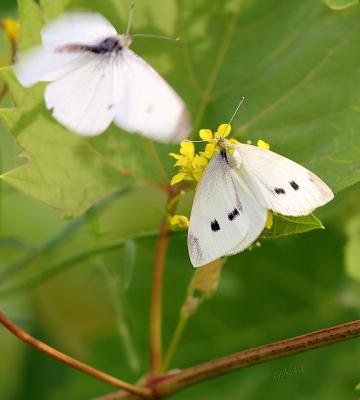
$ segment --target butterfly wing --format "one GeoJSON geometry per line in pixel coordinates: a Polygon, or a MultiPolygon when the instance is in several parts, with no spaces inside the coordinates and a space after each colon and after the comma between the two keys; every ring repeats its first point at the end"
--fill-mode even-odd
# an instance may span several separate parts
{"type": "Polygon", "coordinates": [[[286,216],[297,216],[308,215],[315,209],[329,202],[334,196],[330,188],[318,177],[313,173],[300,165],[284,157],[269,150],[262,149],[256,146],[244,144],[237,144],[233,156],[238,164],[248,185],[254,194],[258,202],[268,209],[286,216]]]}
{"type": "Polygon", "coordinates": [[[117,33],[115,29],[102,15],[94,13],[86,13],[74,12],[66,15],[48,23],[43,29],[41,33],[43,46],[39,46],[20,55],[14,67],[15,73],[18,79],[23,86],[28,87],[40,81],[50,81],[57,80],[86,62],[87,58],[85,54],[81,52],[72,52],[60,51],[62,46],[73,44],[84,44],[89,45],[97,43],[106,37],[115,36],[117,33]]]}
{"type": "Polygon", "coordinates": [[[177,142],[182,140],[188,136],[191,130],[191,126],[186,106],[178,95],[168,84],[151,66],[129,49],[123,49],[119,56],[122,60],[124,65],[123,72],[124,76],[123,85],[120,96],[115,117],[115,123],[120,127],[130,132],[140,133],[145,136],[164,142],[177,142]]]}
{"type": "Polygon", "coordinates": [[[265,225],[267,213],[266,209],[254,201],[251,192],[245,185],[237,171],[233,171],[225,159],[218,153],[211,159],[197,188],[191,213],[188,237],[188,246],[191,262],[196,267],[204,265],[225,255],[235,254],[247,247],[259,236],[265,225]]]}
{"type": "Polygon", "coordinates": [[[122,84],[118,81],[121,77],[119,61],[117,57],[108,57],[106,58],[91,54],[86,54],[86,62],[60,79],[50,83],[45,90],[45,101],[48,108],[53,110],[53,115],[61,124],[83,136],[94,136],[104,131],[111,123],[115,115],[116,105],[116,101],[119,96],[118,91],[122,84]]]}
{"type": "Polygon", "coordinates": [[[76,12],[71,12],[48,23],[41,32],[42,42],[46,50],[55,50],[60,48],[69,44],[83,44],[90,45],[95,44],[108,37],[117,35],[116,29],[113,26],[107,19],[100,14],[96,13],[76,12]]]}
{"type": "Polygon", "coordinates": [[[14,66],[14,71],[20,83],[25,87],[29,87],[40,81],[52,81],[60,78],[85,63],[86,58],[84,54],[72,53],[57,53],[46,50],[39,46],[23,54],[21,54],[14,66]]]}

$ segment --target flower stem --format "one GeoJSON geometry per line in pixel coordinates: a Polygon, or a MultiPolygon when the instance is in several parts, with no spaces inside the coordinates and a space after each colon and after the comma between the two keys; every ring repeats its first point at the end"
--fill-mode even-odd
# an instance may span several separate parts
{"type": "Polygon", "coordinates": [[[150,314],[150,354],[151,360],[150,375],[153,377],[158,376],[161,370],[162,360],[162,309],[163,287],[163,282],[166,251],[167,253],[169,228],[168,223],[168,217],[164,216],[161,223],[156,250],[155,262],[153,271],[152,286],[152,292],[150,314]]]}
{"type": "Polygon", "coordinates": [[[169,236],[169,228],[168,215],[172,215],[176,209],[177,203],[175,200],[178,195],[180,189],[173,190],[170,186],[168,189],[168,196],[166,206],[166,214],[163,218],[160,227],[156,250],[152,282],[152,290],[150,310],[150,369],[149,374],[151,378],[153,378],[160,375],[162,368],[162,312],[163,290],[163,284],[165,264],[165,260],[168,246],[169,236]]]}
{"type": "Polygon", "coordinates": [[[0,312],[0,323],[4,325],[10,332],[26,343],[40,351],[70,366],[111,385],[122,389],[128,392],[139,396],[142,398],[151,398],[153,397],[151,389],[133,385],[96,369],[73,358],[55,349],[31,336],[12,322],[12,321],[7,318],[4,313],[0,312]]]}
{"type": "Polygon", "coordinates": [[[184,313],[180,313],[180,317],[179,318],[173,335],[166,353],[162,367],[162,372],[166,372],[172,360],[181,338],[185,328],[189,319],[189,315],[184,313]]]}

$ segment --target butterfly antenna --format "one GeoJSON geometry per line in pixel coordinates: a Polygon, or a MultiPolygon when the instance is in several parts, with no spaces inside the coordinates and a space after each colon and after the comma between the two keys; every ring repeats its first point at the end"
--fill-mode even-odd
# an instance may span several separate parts
{"type": "Polygon", "coordinates": [[[135,5],[133,2],[130,6],[129,10],[129,14],[127,26],[125,35],[128,36],[130,35],[130,30],[132,23],[133,16],[134,12],[135,5]]]}
{"type": "Polygon", "coordinates": [[[243,95],[240,99],[240,100],[235,110],[228,123],[230,126],[232,122],[238,111],[245,99],[245,98],[243,95]]]}
{"type": "Polygon", "coordinates": [[[180,39],[180,37],[173,37],[161,35],[153,34],[133,34],[132,37],[146,37],[159,39],[173,41],[179,41],[180,39]]]}

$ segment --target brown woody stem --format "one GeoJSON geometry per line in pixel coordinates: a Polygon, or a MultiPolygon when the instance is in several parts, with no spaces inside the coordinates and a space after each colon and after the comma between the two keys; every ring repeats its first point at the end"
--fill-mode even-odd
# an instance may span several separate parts
{"type": "Polygon", "coordinates": [[[153,398],[151,389],[133,385],[122,380],[116,378],[79,361],[65,354],[34,338],[16,325],[6,317],[4,313],[0,312],[0,323],[4,325],[7,329],[20,339],[31,346],[44,353],[56,359],[93,377],[113,386],[123,389],[129,393],[137,395],[143,398],[153,398]]]}
{"type": "Polygon", "coordinates": [[[185,387],[232,371],[284,357],[294,354],[311,350],[338,342],[348,340],[360,336],[360,319],[333,327],[313,332],[292,338],[283,340],[233,354],[185,369],[179,373],[159,378],[157,384],[153,381],[155,391],[162,397],[165,397],[185,387]]]}
{"type": "MultiPolygon", "coordinates": [[[[152,291],[150,311],[150,377],[155,377],[160,375],[162,367],[162,311],[163,285],[165,261],[168,244],[169,234],[169,229],[168,214],[163,217],[160,228],[156,249],[155,262],[153,271],[152,286],[152,291]]],[[[176,206],[172,201],[178,192],[172,192],[171,189],[168,193],[167,208],[168,213],[172,214],[176,206]],[[172,204],[171,210],[168,209],[170,204],[172,204]]]]}
{"type": "MultiPolygon", "coordinates": [[[[351,322],[309,333],[292,338],[279,341],[236,353],[195,366],[176,373],[170,373],[159,377],[153,381],[149,382],[153,395],[159,398],[164,398],[190,385],[242,368],[289,356],[295,354],[312,350],[339,342],[355,338],[360,336],[360,320],[356,320],[351,322]]],[[[125,392],[116,392],[99,398],[96,400],[118,400],[126,398],[134,400],[138,400],[139,397],[132,395],[125,397],[125,392]]]]}

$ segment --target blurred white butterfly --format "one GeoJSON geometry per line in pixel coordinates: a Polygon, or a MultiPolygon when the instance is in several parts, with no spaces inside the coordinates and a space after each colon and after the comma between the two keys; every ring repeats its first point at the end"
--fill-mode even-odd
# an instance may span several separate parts
{"type": "Polygon", "coordinates": [[[287,216],[302,216],[310,214],[316,208],[323,205],[332,200],[334,196],[330,188],[317,176],[300,165],[269,150],[246,144],[231,144],[226,138],[217,136],[219,150],[209,162],[197,188],[190,217],[190,224],[188,234],[188,246],[191,262],[196,267],[202,266],[223,256],[231,255],[241,252],[249,246],[259,237],[265,226],[267,219],[268,210],[287,216]]]}
{"type": "Polygon", "coordinates": [[[48,109],[52,109],[54,118],[66,127],[83,136],[93,136],[101,133],[114,121],[118,126],[130,132],[135,132],[163,142],[179,142],[189,135],[191,128],[187,109],[179,96],[151,66],[129,49],[132,39],[129,34],[119,35],[111,23],[101,15],[96,13],[73,12],[47,24],[41,32],[42,45],[21,55],[14,68],[17,77],[21,84],[28,87],[40,81],[52,82],[45,89],[45,101],[48,109]]]}

